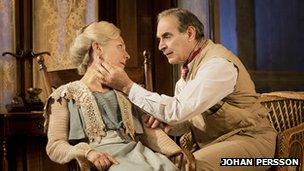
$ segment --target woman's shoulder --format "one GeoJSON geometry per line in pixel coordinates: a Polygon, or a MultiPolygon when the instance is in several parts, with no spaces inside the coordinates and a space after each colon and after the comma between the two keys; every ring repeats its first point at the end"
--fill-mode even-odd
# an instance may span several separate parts
{"type": "Polygon", "coordinates": [[[51,94],[49,98],[57,99],[64,98],[68,100],[73,99],[75,99],[75,97],[80,97],[84,94],[88,92],[89,90],[84,84],[84,83],[79,80],[77,81],[71,82],[61,86],[54,90],[52,94],[51,94]]]}
{"type": "Polygon", "coordinates": [[[60,86],[54,90],[54,92],[59,91],[65,89],[69,89],[75,87],[83,85],[81,84],[83,83],[79,80],[71,82],[70,82],[66,84],[60,86]]]}

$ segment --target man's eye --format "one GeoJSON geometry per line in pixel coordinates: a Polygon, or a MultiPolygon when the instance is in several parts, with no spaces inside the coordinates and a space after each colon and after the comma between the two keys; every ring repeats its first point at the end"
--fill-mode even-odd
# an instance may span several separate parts
{"type": "Polygon", "coordinates": [[[170,35],[166,35],[165,37],[164,35],[164,39],[168,39],[172,37],[170,35]]]}

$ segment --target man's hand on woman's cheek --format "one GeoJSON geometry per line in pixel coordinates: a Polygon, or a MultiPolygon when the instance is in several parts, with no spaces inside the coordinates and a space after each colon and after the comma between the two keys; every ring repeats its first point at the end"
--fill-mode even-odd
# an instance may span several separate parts
{"type": "Polygon", "coordinates": [[[130,79],[125,71],[121,68],[117,66],[110,65],[110,64],[104,61],[99,67],[99,71],[102,75],[103,79],[102,80],[103,84],[123,92],[126,94],[129,94],[129,92],[134,82],[130,79]]]}

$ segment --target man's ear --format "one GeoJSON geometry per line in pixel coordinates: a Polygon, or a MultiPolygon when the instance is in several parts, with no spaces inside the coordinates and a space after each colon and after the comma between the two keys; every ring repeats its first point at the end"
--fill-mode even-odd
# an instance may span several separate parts
{"type": "Polygon", "coordinates": [[[196,32],[196,31],[195,27],[191,26],[188,26],[187,30],[186,31],[186,32],[188,36],[188,41],[190,41],[195,40],[196,32]]]}

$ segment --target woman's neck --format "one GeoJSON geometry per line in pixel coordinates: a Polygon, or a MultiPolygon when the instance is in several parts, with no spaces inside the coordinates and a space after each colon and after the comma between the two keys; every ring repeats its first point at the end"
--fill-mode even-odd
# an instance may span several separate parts
{"type": "Polygon", "coordinates": [[[88,83],[87,85],[92,92],[99,92],[104,93],[109,91],[110,89],[110,88],[95,81],[96,82],[88,83]]]}
{"type": "Polygon", "coordinates": [[[108,91],[111,89],[105,85],[103,85],[99,82],[97,76],[96,78],[94,74],[92,74],[87,73],[82,77],[81,81],[85,83],[89,89],[93,92],[99,92],[103,93],[108,91]]]}

